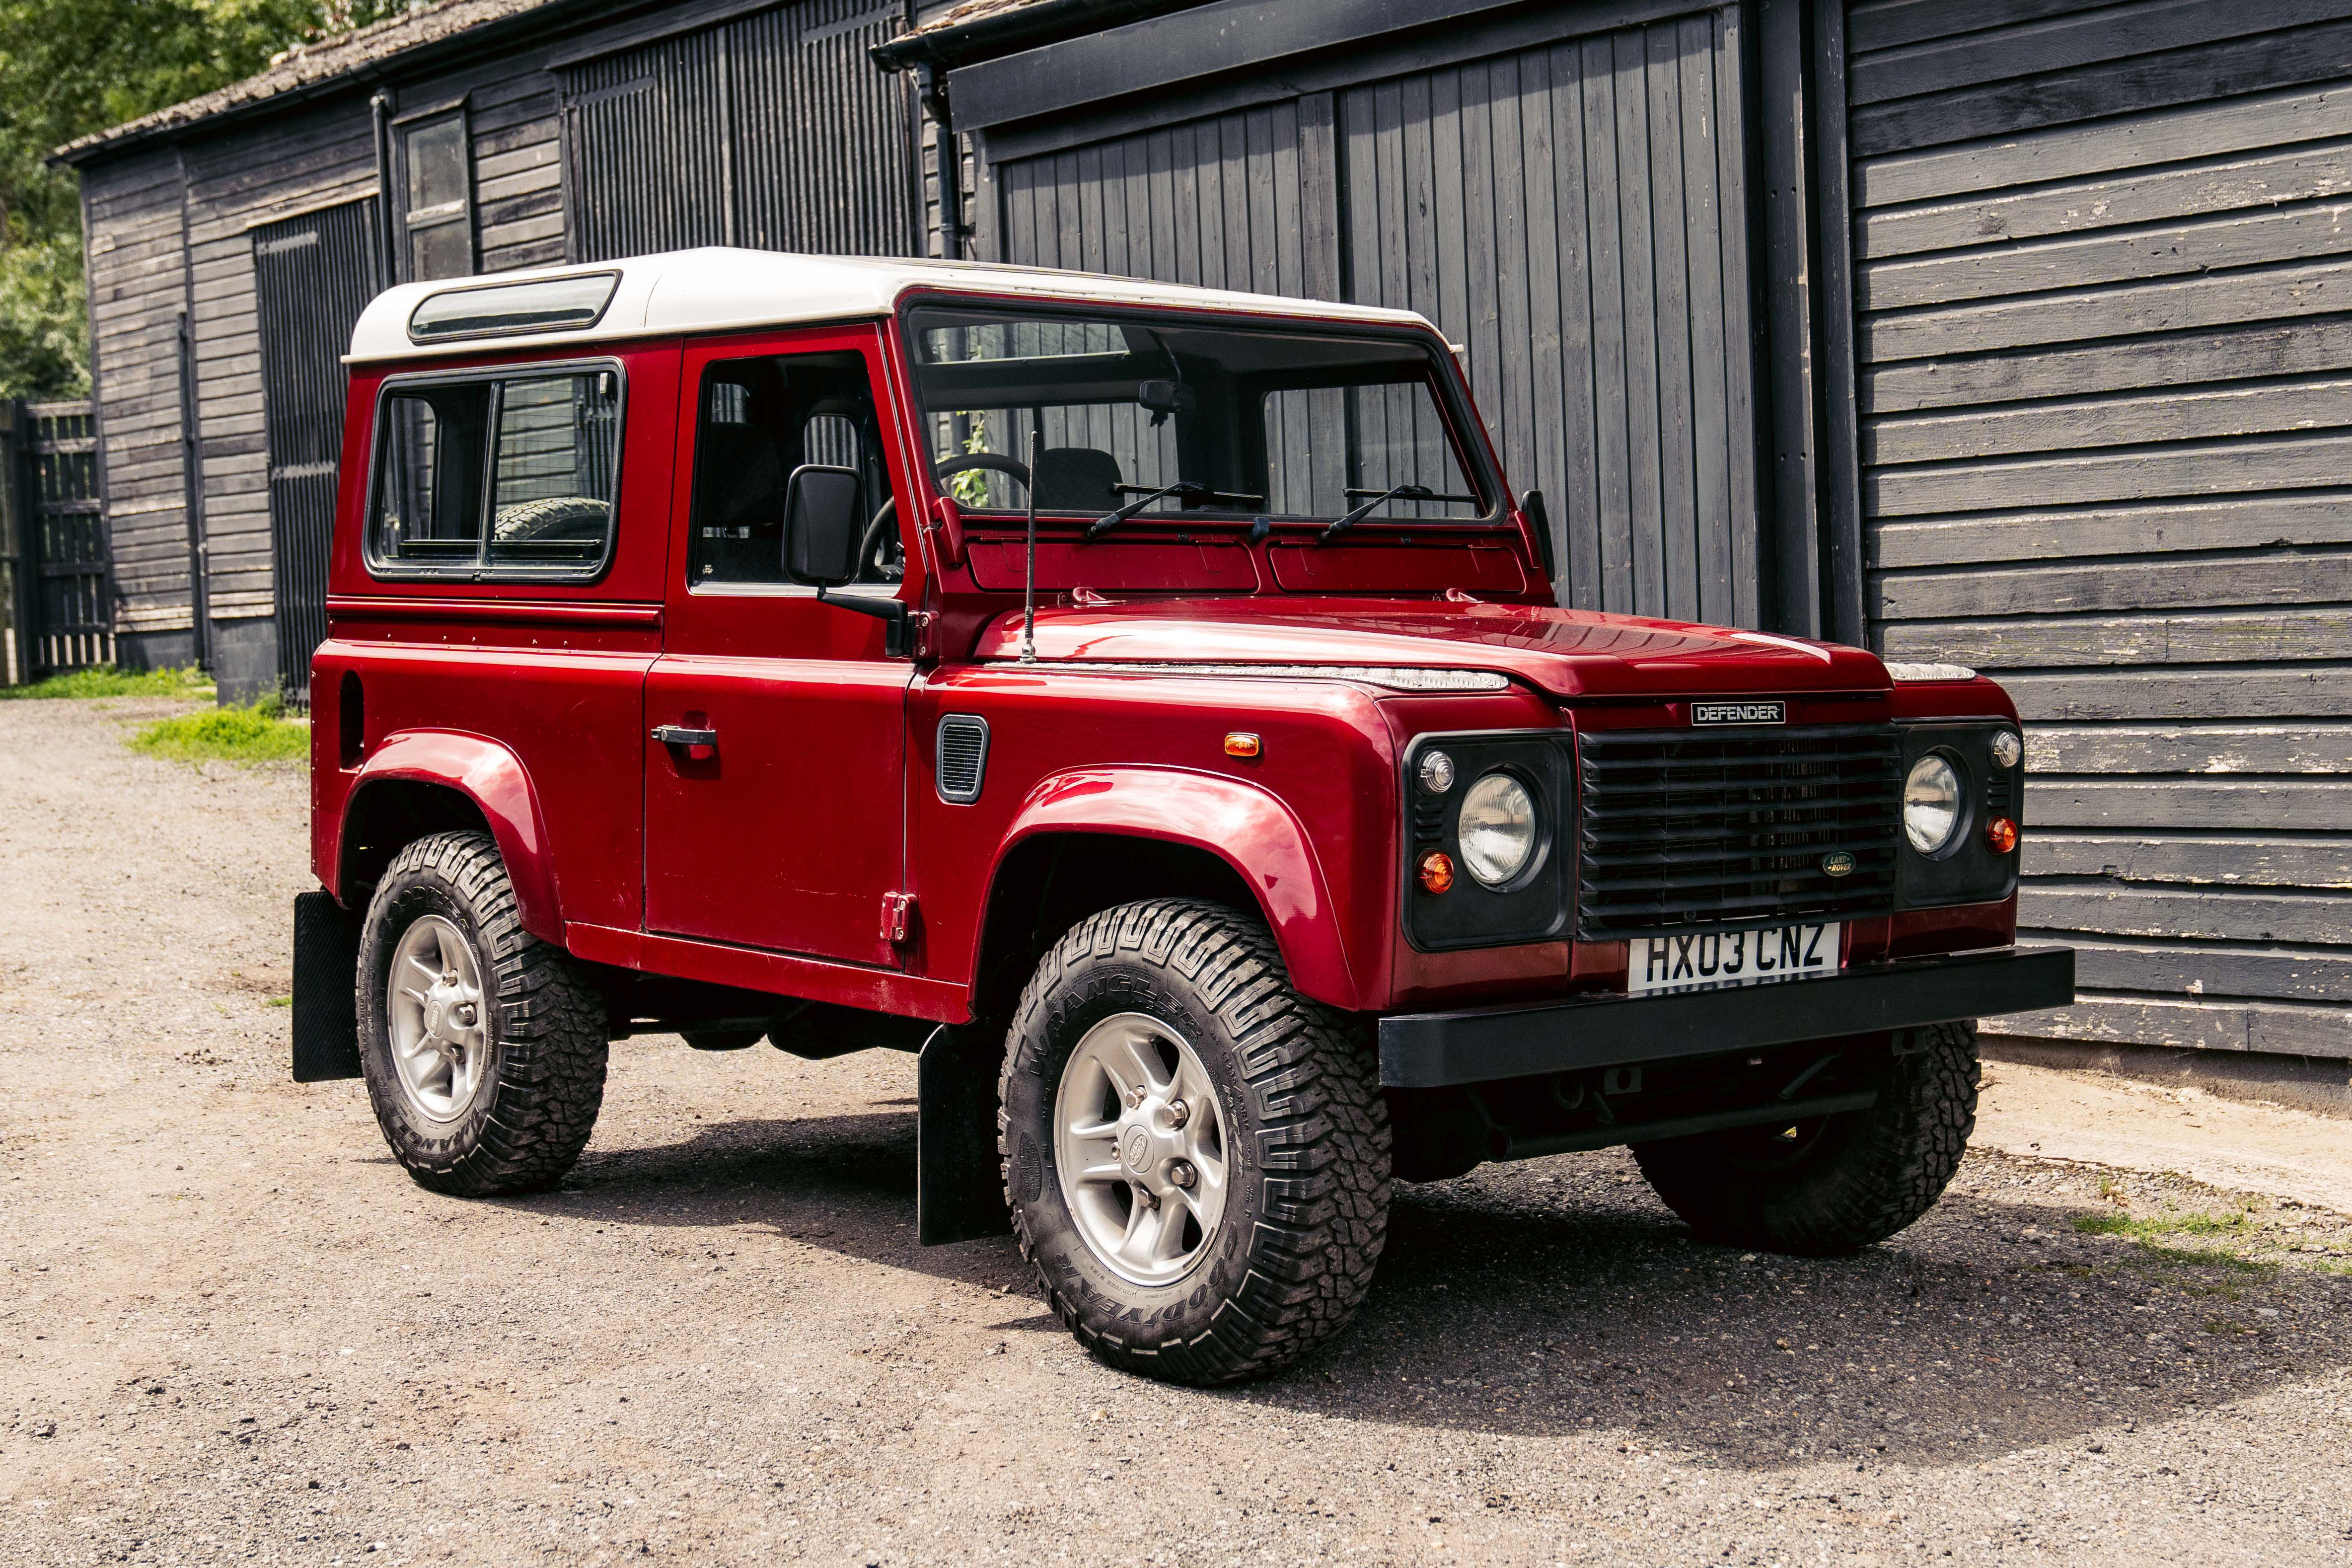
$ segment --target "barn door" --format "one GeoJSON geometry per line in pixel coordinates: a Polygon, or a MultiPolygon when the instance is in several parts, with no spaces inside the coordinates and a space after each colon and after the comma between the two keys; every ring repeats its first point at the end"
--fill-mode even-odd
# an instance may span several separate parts
{"type": "Polygon", "coordinates": [[[345,377],[341,361],[361,312],[378,289],[378,204],[373,196],[255,227],[253,237],[268,454],[279,680],[289,698],[306,702],[310,656],[327,636],[325,600],[345,410],[345,377]]]}
{"type": "Polygon", "coordinates": [[[1756,625],[1760,613],[1740,11],[1729,6],[1354,84],[995,164],[992,252],[1003,260],[1417,310],[1465,349],[1476,399],[1515,485],[1546,490],[1562,570],[1559,598],[1574,606],[1756,625]]]}
{"type": "Polygon", "coordinates": [[[562,70],[576,260],[596,260],[710,244],[828,254],[911,255],[920,250],[916,208],[913,106],[903,76],[875,69],[864,52],[894,33],[901,12],[870,0],[803,0],[735,21],[573,64],[562,70]]]}

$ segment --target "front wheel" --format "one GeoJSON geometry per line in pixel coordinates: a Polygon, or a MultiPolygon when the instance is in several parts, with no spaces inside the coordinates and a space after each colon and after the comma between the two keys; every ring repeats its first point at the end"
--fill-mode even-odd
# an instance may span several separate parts
{"type": "Polygon", "coordinates": [[[1975,1024],[1945,1024],[1895,1033],[1875,1104],[1861,1110],[1636,1145],[1632,1149],[1646,1179],[1663,1201],[1706,1239],[1811,1257],[1855,1252],[1900,1232],[1931,1209],[1958,1169],[1973,1129],[1979,1073],[1975,1024]]]}
{"type": "Polygon", "coordinates": [[[593,1131],[604,1092],[607,1058],[603,1004],[563,952],[522,930],[509,879],[493,840],[485,833],[456,831],[421,837],[398,852],[373,891],[361,939],[357,1004],[363,1073],[382,1131],[394,1154],[420,1184],[459,1196],[519,1192],[550,1187],[572,1166],[593,1131]]]}
{"type": "Polygon", "coordinates": [[[1385,1238],[1391,1141],[1372,1055],[1338,1016],[1292,989],[1271,935],[1260,922],[1209,902],[1161,900],[1113,908],[1079,923],[1046,953],[1015,1012],[1001,1084],[1000,1145],[1006,1194],[1023,1251],[1037,1268],[1053,1308],[1079,1340],[1111,1365],[1202,1386],[1265,1374],[1291,1362],[1342,1328],[1361,1302],[1385,1238]]]}

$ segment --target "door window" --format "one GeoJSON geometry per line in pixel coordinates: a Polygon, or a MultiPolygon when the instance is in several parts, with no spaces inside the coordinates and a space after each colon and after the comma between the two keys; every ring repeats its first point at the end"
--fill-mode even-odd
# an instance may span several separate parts
{"type": "Polygon", "coordinates": [[[859,478],[861,515],[870,518],[857,582],[893,584],[904,575],[900,538],[866,358],[856,352],[751,357],[712,362],[704,372],[698,402],[688,571],[695,587],[783,584],[782,524],[786,490],[792,471],[803,465],[846,468],[859,478]]]}

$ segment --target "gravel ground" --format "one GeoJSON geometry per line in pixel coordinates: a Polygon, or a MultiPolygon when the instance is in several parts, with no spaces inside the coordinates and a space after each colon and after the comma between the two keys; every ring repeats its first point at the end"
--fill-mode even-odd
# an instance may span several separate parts
{"type": "Polygon", "coordinates": [[[1282,1379],[1211,1394],[1156,1386],[1097,1366],[1047,1318],[1008,1242],[913,1246],[912,1063],[896,1057],[803,1064],[768,1050],[701,1056],[669,1039],[618,1046],[601,1129],[565,1191],[520,1201],[459,1202],[415,1188],[384,1154],[359,1085],[285,1081],[288,900],[305,884],[300,773],[192,768],[127,754],[125,724],[168,704],[0,703],[0,1561],[13,1563],[2352,1563],[2352,1221],[2325,1210],[2084,1165],[1973,1153],[1947,1203],[1895,1241],[1849,1261],[1796,1261],[1695,1244],[1614,1151],[1498,1168],[1402,1194],[1381,1279],[1354,1330],[1282,1379]],[[2137,1237],[2078,1229],[2099,1217],[2156,1222],[2137,1237]]]}

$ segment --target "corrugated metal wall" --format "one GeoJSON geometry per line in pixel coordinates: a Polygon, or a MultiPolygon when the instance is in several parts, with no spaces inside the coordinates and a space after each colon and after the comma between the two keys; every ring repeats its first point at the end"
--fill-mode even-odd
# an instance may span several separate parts
{"type": "Polygon", "coordinates": [[[998,165],[998,234],[1003,259],[1419,310],[1465,347],[1476,398],[1517,483],[1545,489],[1559,539],[1565,604],[1754,625],[1759,616],[1746,148],[1742,138],[1739,11],[1727,7],[1280,101],[998,165]]]}
{"type": "Polygon", "coordinates": [[[2024,924],[2078,944],[2081,1000],[2073,1009],[2001,1021],[2011,1033],[2344,1057],[2352,1052],[2352,3],[1936,5],[1876,0],[1847,16],[1869,613],[1887,657],[1956,660],[1999,673],[2031,722],[2024,924]]]}
{"type": "Polygon", "coordinates": [[[715,27],[583,62],[560,73],[564,110],[569,117],[576,258],[595,259],[698,245],[731,244],[761,248],[841,254],[917,255],[923,249],[916,185],[914,104],[906,79],[875,70],[863,53],[894,31],[898,12],[861,0],[804,0],[715,27]]]}

